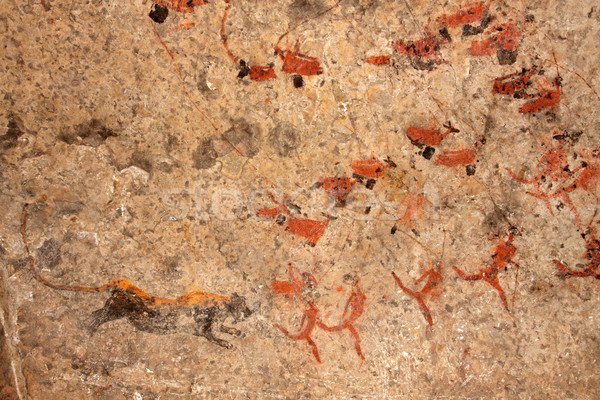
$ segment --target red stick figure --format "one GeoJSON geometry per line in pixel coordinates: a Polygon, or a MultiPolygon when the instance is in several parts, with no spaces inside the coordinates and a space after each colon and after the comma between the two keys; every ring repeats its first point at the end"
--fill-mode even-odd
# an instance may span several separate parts
{"type": "Polygon", "coordinates": [[[597,213],[597,209],[588,225],[588,229],[582,236],[586,243],[586,250],[583,257],[590,260],[590,264],[582,271],[574,271],[565,266],[563,263],[555,259],[553,261],[561,271],[568,275],[579,277],[587,277],[591,276],[600,280],[600,273],[596,272],[600,264],[600,241],[595,236],[596,228],[591,226],[591,225],[597,213]]]}
{"type": "Polygon", "coordinates": [[[500,298],[507,311],[510,313],[505,293],[499,282],[498,274],[502,268],[507,268],[509,264],[512,264],[519,268],[519,264],[513,260],[515,254],[517,249],[512,243],[514,237],[512,233],[510,233],[508,238],[505,242],[499,238],[499,242],[496,246],[492,256],[493,258],[492,265],[486,268],[481,269],[477,274],[467,275],[459,269],[453,266],[452,267],[462,280],[473,281],[483,280],[490,284],[493,288],[497,290],[500,298]]]}
{"type": "MultiPolygon", "coordinates": [[[[544,194],[541,184],[543,181],[556,182],[570,177],[574,173],[570,170],[567,153],[564,147],[564,141],[561,137],[558,141],[558,146],[551,146],[542,156],[536,165],[539,172],[530,179],[525,179],[519,178],[511,169],[506,169],[513,179],[522,184],[531,184],[535,186],[540,196],[544,194]]],[[[544,201],[551,214],[554,215],[548,199],[546,197],[544,201]]],[[[554,135],[553,138],[559,137],[559,135],[554,135]]],[[[535,195],[528,192],[528,194],[535,195]]]]}
{"type": "Polygon", "coordinates": [[[569,207],[573,212],[579,229],[583,232],[581,219],[575,206],[570,198],[569,194],[579,188],[583,189],[595,196],[598,203],[599,199],[595,192],[600,180],[600,148],[591,152],[587,151],[582,151],[582,156],[583,160],[582,164],[571,172],[569,176],[574,176],[578,171],[579,173],[571,183],[560,188],[553,194],[526,192],[532,196],[543,200],[550,210],[549,199],[556,198],[562,199],[569,207]]]}
{"type": "Polygon", "coordinates": [[[323,188],[328,195],[334,197],[336,204],[336,206],[341,207],[345,206],[347,197],[351,190],[353,185],[358,181],[343,177],[341,178],[327,177],[329,178],[321,178],[318,182],[323,188]]]}
{"type": "Polygon", "coordinates": [[[523,68],[521,72],[517,72],[501,77],[495,78],[492,90],[492,94],[502,94],[513,95],[514,98],[525,98],[529,96],[525,94],[525,90],[531,85],[531,77],[536,71],[536,67],[535,65],[528,69],[523,68]]]}
{"type": "Polygon", "coordinates": [[[353,288],[342,315],[340,324],[333,326],[328,326],[317,320],[317,325],[324,330],[330,332],[336,332],[348,329],[355,341],[355,348],[359,357],[364,360],[365,358],[361,351],[360,342],[360,337],[354,325],[356,320],[363,314],[366,303],[366,296],[359,286],[359,279],[350,275],[346,275],[343,282],[353,285],[353,288]]]}
{"type": "Polygon", "coordinates": [[[290,261],[289,266],[289,274],[292,281],[274,281],[271,288],[271,292],[277,294],[284,294],[289,299],[296,299],[299,301],[303,301],[302,295],[302,291],[305,286],[311,288],[315,286],[317,282],[314,276],[306,271],[300,275],[302,279],[298,279],[295,275],[292,263],[290,261]]]}
{"type": "Polygon", "coordinates": [[[433,321],[429,310],[423,299],[423,297],[431,292],[439,286],[444,279],[441,273],[443,263],[441,261],[437,263],[437,269],[434,268],[432,263],[430,269],[425,272],[415,283],[416,286],[427,276],[427,281],[421,290],[415,292],[405,287],[396,274],[393,271],[392,274],[398,286],[406,293],[415,299],[424,312],[427,321],[432,328],[433,326],[433,321]]]}
{"type": "Polygon", "coordinates": [[[398,225],[407,225],[409,229],[415,231],[411,221],[414,219],[418,220],[422,218],[423,212],[423,206],[426,200],[426,198],[420,190],[420,186],[419,182],[416,182],[416,189],[414,192],[410,192],[402,201],[399,207],[400,210],[405,203],[406,205],[403,215],[397,220],[392,228],[391,233],[394,234],[398,228],[398,225]]]}
{"type": "Polygon", "coordinates": [[[448,134],[452,133],[456,133],[461,132],[452,126],[450,121],[447,125],[443,125],[446,130],[444,133],[441,133],[440,129],[434,129],[433,126],[429,129],[410,127],[407,130],[406,134],[412,144],[418,147],[427,146],[433,146],[440,145],[442,141],[448,134]]]}
{"type": "Polygon", "coordinates": [[[273,325],[292,340],[306,340],[308,344],[312,347],[313,354],[317,362],[321,363],[317,346],[313,339],[309,336],[318,322],[318,309],[314,305],[312,301],[308,301],[306,309],[304,310],[304,314],[301,321],[301,325],[297,333],[291,334],[284,328],[278,324],[273,325]]]}

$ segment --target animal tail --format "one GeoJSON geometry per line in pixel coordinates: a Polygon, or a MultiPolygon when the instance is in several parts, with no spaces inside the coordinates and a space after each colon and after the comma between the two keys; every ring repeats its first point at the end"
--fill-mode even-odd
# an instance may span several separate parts
{"type": "Polygon", "coordinates": [[[27,252],[30,264],[30,269],[34,277],[41,283],[49,287],[59,290],[79,291],[96,292],[104,291],[115,284],[115,282],[111,282],[105,285],[96,288],[90,287],[74,286],[70,286],[60,285],[54,284],[48,281],[38,274],[35,268],[34,262],[30,250],[26,236],[27,204],[25,204],[23,208],[22,225],[22,235],[23,239],[27,252]]]}

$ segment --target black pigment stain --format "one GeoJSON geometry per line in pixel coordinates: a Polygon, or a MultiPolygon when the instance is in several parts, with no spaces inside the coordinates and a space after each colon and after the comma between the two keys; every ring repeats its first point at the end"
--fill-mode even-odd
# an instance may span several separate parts
{"type": "Polygon", "coordinates": [[[218,156],[214,146],[213,140],[210,138],[204,140],[197,148],[192,155],[193,163],[194,168],[199,169],[206,169],[211,167],[216,164],[216,159],[218,156]]]}
{"type": "Polygon", "coordinates": [[[498,61],[500,65],[511,65],[515,63],[518,55],[518,51],[516,50],[513,51],[509,50],[508,50],[501,49],[497,50],[497,55],[498,61]]]}
{"type": "Polygon", "coordinates": [[[300,75],[294,75],[293,78],[293,83],[295,88],[301,88],[304,86],[303,77],[300,75]]]}
{"type": "Polygon", "coordinates": [[[423,152],[422,156],[426,159],[429,160],[432,158],[435,152],[435,148],[428,146],[427,146],[423,152]]]}
{"type": "Polygon", "coordinates": [[[71,144],[84,145],[92,147],[97,147],[103,144],[109,137],[118,136],[112,129],[107,127],[100,121],[96,119],[92,119],[90,122],[78,125],[66,132],[61,133],[58,138],[66,143],[71,144]]]}
{"type": "Polygon", "coordinates": [[[151,19],[155,22],[158,23],[162,23],[165,21],[168,16],[169,11],[167,7],[164,7],[157,4],[153,4],[152,8],[149,14],[148,14],[151,19]]]}
{"type": "Polygon", "coordinates": [[[7,129],[5,134],[0,137],[0,150],[2,151],[7,150],[16,146],[20,137],[24,134],[24,128],[22,120],[18,117],[11,113],[8,117],[7,129]]]}

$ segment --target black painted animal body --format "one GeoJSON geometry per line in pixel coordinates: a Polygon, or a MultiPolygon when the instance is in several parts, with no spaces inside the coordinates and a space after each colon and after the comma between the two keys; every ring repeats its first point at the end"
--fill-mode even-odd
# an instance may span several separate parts
{"type": "Polygon", "coordinates": [[[241,332],[237,329],[224,325],[225,320],[232,316],[233,324],[249,316],[252,312],[247,306],[244,298],[234,293],[230,298],[199,291],[195,291],[174,299],[166,299],[153,296],[136,287],[126,280],[116,280],[99,287],[70,286],[53,284],[42,277],[36,272],[25,233],[26,223],[26,211],[24,206],[22,225],[22,235],[29,257],[31,272],[36,279],[43,284],[54,289],[60,290],[84,292],[97,292],[110,291],[110,295],[103,308],[97,310],[92,313],[88,327],[92,335],[103,323],[124,318],[136,328],[143,331],[161,334],[180,332],[204,337],[211,342],[226,348],[232,348],[231,344],[223,339],[216,337],[215,332],[222,332],[233,335],[240,336],[241,332]]]}

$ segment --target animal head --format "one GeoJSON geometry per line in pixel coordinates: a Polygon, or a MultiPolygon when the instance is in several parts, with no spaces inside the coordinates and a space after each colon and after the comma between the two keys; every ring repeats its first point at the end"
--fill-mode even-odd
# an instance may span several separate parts
{"type": "Polygon", "coordinates": [[[254,312],[247,306],[245,297],[240,296],[234,292],[230,299],[230,301],[227,305],[228,311],[232,316],[234,320],[234,323],[240,322],[250,316],[254,312]]]}

